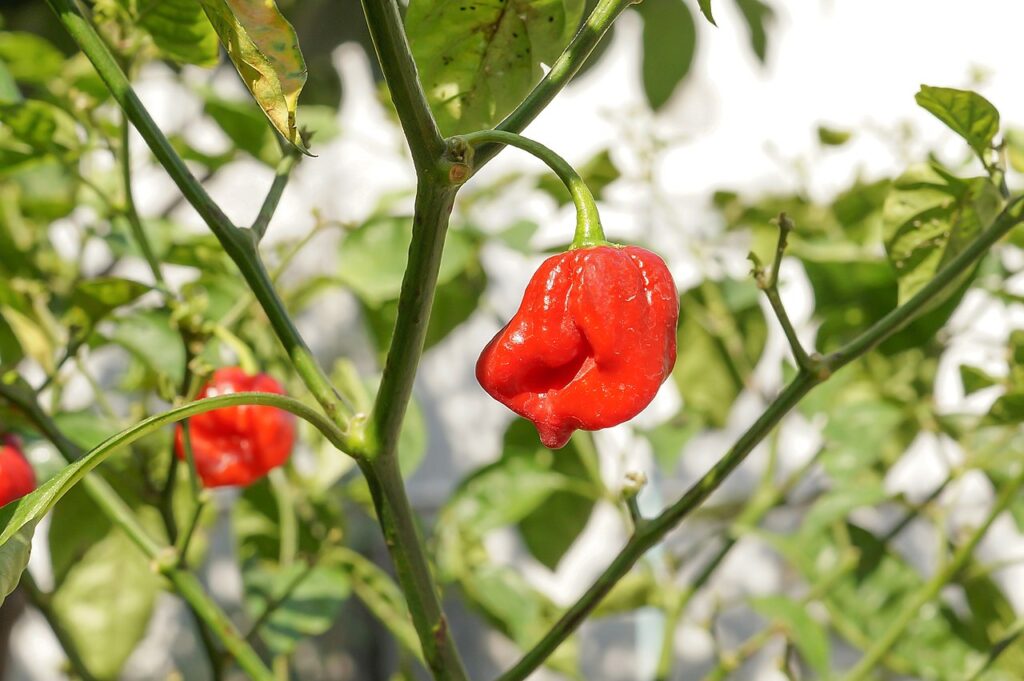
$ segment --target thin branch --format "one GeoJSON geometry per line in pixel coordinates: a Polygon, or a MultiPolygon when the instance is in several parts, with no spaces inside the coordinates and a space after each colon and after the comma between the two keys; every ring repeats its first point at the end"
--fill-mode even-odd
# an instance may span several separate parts
{"type": "Polygon", "coordinates": [[[275,213],[281,197],[288,182],[292,171],[300,159],[300,154],[295,148],[290,146],[286,149],[282,146],[284,154],[276,166],[274,179],[258,214],[250,229],[252,230],[257,242],[261,241],[265,235],[268,226],[275,213]]]}
{"type": "Polygon", "coordinates": [[[754,275],[759,288],[763,290],[781,326],[789,344],[798,368],[810,372],[818,371],[820,359],[812,358],[803,347],[782,301],[778,287],[779,273],[787,244],[788,236],[794,226],[792,220],[783,211],[776,221],[779,232],[778,240],[773,262],[770,271],[766,273],[752,252],[749,257],[754,264],[754,275]]]}
{"type": "Polygon", "coordinates": [[[131,176],[130,129],[130,124],[128,118],[124,116],[120,126],[121,138],[121,154],[120,163],[125,202],[124,211],[135,240],[154,278],[156,284],[166,295],[168,291],[166,282],[163,276],[159,260],[156,257],[135,204],[131,176]]]}

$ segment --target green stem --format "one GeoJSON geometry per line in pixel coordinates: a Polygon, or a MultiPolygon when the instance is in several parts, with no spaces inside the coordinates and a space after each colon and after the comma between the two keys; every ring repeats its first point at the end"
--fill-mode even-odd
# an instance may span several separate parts
{"type": "Polygon", "coordinates": [[[607,244],[594,197],[582,178],[566,160],[544,145],[515,133],[499,130],[485,130],[462,135],[458,137],[474,148],[484,143],[488,143],[512,146],[524,150],[546,163],[568,189],[576,208],[577,218],[576,229],[571,248],[581,248],[607,244]]]}
{"type": "Polygon", "coordinates": [[[996,501],[986,518],[972,533],[968,539],[955,551],[953,557],[903,605],[883,635],[876,639],[857,664],[843,677],[843,681],[858,681],[866,677],[891,649],[914,619],[922,607],[937,597],[942,589],[965,567],[972,556],[975,549],[997,517],[1006,510],[1013,501],[1024,483],[1024,466],[1015,478],[1002,488],[996,501]]]}
{"type": "Polygon", "coordinates": [[[258,214],[255,220],[250,228],[258,242],[262,240],[275,213],[281,197],[290,177],[292,171],[299,159],[299,152],[289,145],[276,168],[274,179],[258,214]]]}
{"type": "Polygon", "coordinates": [[[225,251],[236,264],[263,308],[275,332],[291,359],[296,371],[328,415],[337,425],[342,426],[350,414],[290,319],[259,258],[253,232],[235,227],[192,174],[147,112],[115,58],[89,21],[79,10],[74,0],[46,0],[72,38],[94,66],[114,98],[147,143],[156,158],[221,243],[225,251]]]}
{"type": "Polygon", "coordinates": [[[418,187],[408,263],[400,292],[396,322],[391,343],[385,362],[381,383],[372,413],[371,456],[392,457],[396,452],[399,432],[409,401],[427,330],[448,223],[456,189],[448,186],[439,186],[429,180],[421,180],[418,187]]]}
{"type": "MultiPolygon", "coordinates": [[[[495,127],[499,130],[521,133],[571,80],[587,61],[594,49],[614,23],[617,18],[635,0],[599,0],[592,12],[566,48],[551,66],[550,70],[519,105],[495,127]]],[[[502,149],[500,145],[492,144],[479,149],[475,159],[477,170],[488,162],[502,149]]]]}
{"type": "Polygon", "coordinates": [[[403,25],[398,2],[394,0],[363,0],[362,4],[367,23],[388,88],[409,145],[414,163],[422,178],[424,172],[432,173],[443,155],[444,143],[419,81],[416,67],[403,25]]]}
{"type": "Polygon", "coordinates": [[[450,632],[447,620],[441,607],[438,591],[423,549],[423,544],[404,486],[396,457],[387,456],[360,463],[369,486],[387,547],[391,553],[399,583],[406,596],[409,609],[427,665],[436,680],[464,681],[468,678],[450,632]]]}
{"type": "Polygon", "coordinates": [[[419,359],[422,351],[437,280],[444,240],[456,188],[436,184],[429,178],[421,181],[418,188],[408,264],[401,289],[395,328],[372,414],[368,460],[360,463],[372,494],[379,521],[401,585],[408,601],[410,611],[428,666],[436,679],[463,680],[467,677],[440,604],[438,589],[433,579],[399,469],[397,450],[400,429],[411,395],[419,359]]]}
{"type": "Polygon", "coordinates": [[[160,263],[153,251],[135,204],[131,178],[130,129],[129,121],[125,115],[120,127],[121,137],[121,159],[122,180],[125,196],[125,213],[134,237],[153,275],[156,285],[166,291],[167,286],[162,274],[160,263]]]}

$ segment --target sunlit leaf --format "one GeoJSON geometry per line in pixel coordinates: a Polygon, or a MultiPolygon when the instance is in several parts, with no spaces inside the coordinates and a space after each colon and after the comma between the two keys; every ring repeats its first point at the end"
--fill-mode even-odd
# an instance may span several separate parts
{"type": "Polygon", "coordinates": [[[244,83],[278,132],[296,148],[305,151],[305,146],[296,124],[296,109],[299,95],[306,80],[306,67],[294,29],[279,11],[274,0],[199,0],[244,83]]]}
{"type": "Polygon", "coordinates": [[[498,0],[494,2],[464,2],[460,0],[411,0],[405,19],[406,27],[422,84],[443,134],[448,135],[493,127],[518,104],[542,76],[541,64],[552,64],[576,30],[583,12],[584,0],[498,0]]]}
{"type": "Polygon", "coordinates": [[[999,112],[987,99],[972,91],[922,85],[920,90],[915,96],[916,102],[939,119],[966,141],[977,153],[982,154],[991,146],[993,139],[999,130],[999,112]]]}

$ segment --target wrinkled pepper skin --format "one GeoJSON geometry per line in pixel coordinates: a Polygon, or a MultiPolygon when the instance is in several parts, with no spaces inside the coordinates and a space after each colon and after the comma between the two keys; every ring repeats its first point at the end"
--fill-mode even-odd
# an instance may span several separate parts
{"type": "Polygon", "coordinates": [[[22,453],[20,441],[11,434],[0,438],[0,507],[19,499],[33,491],[36,486],[36,479],[33,469],[22,453]]]}
{"type": "MultiPolygon", "coordinates": [[[[285,463],[289,457],[295,440],[295,421],[293,415],[283,410],[267,406],[241,405],[217,409],[191,417],[188,421],[192,448],[198,473],[205,487],[247,486],[266,475],[269,471],[285,463]]],[[[236,367],[217,369],[197,397],[202,398],[240,392],[259,392],[285,394],[281,384],[265,374],[250,375],[236,367]]],[[[179,459],[185,460],[182,425],[178,424],[175,434],[175,451],[179,459]]]]}
{"type": "Polygon", "coordinates": [[[565,446],[575,429],[596,430],[613,426],[633,418],[649,404],[675,364],[678,298],[672,277],[662,258],[640,247],[601,246],[574,249],[544,261],[529,283],[518,312],[484,349],[475,368],[479,383],[491,396],[536,425],[542,443],[553,450],[565,446]]]}

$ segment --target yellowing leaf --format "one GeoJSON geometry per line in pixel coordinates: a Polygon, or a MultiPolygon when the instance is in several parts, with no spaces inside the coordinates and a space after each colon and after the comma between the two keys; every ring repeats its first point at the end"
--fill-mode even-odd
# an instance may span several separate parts
{"type": "Polygon", "coordinates": [[[307,152],[296,125],[297,100],[306,80],[306,67],[293,26],[281,15],[274,0],[199,0],[243,81],[271,122],[284,138],[301,151],[307,152]]]}

